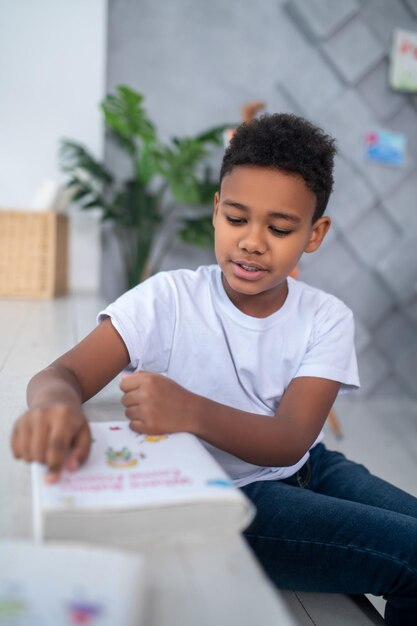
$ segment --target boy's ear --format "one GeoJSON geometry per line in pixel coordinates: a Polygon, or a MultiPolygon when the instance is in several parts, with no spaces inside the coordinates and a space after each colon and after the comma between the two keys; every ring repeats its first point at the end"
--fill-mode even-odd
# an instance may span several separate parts
{"type": "Polygon", "coordinates": [[[316,251],[320,246],[326,235],[331,225],[331,219],[326,216],[318,219],[314,222],[309,240],[306,247],[304,248],[304,252],[309,253],[316,251]]]}
{"type": "Polygon", "coordinates": [[[215,228],[215,222],[216,216],[217,218],[219,204],[220,196],[218,191],[216,191],[214,197],[214,206],[212,220],[213,228],[215,228]]]}

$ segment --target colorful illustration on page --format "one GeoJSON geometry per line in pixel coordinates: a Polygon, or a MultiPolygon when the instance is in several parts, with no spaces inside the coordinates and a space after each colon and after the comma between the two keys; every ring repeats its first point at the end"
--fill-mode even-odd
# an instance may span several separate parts
{"type": "Polygon", "coordinates": [[[124,469],[133,467],[137,465],[138,463],[137,459],[134,458],[128,448],[124,447],[120,450],[115,450],[111,447],[109,447],[106,452],[107,460],[107,464],[112,467],[120,469],[124,469]]]}

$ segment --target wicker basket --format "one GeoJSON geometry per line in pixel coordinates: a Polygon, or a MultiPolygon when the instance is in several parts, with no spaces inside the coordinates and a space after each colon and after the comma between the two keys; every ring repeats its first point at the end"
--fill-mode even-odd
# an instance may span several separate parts
{"type": "Polygon", "coordinates": [[[68,220],[67,216],[50,211],[46,212],[24,211],[0,211],[0,297],[21,298],[50,298],[67,292],[68,278],[68,220]]]}

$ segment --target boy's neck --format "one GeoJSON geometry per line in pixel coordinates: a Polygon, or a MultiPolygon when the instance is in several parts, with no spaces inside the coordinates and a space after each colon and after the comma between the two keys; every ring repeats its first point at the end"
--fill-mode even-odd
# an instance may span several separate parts
{"type": "Polygon", "coordinates": [[[288,281],[285,279],[280,285],[273,289],[254,295],[243,294],[231,289],[222,273],[222,283],[227,295],[236,308],[246,315],[257,318],[266,318],[282,308],[286,300],[288,293],[288,281]]]}

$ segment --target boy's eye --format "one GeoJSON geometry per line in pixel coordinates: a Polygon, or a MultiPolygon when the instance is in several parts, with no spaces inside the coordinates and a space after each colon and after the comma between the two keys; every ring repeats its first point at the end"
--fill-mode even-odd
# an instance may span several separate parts
{"type": "Polygon", "coordinates": [[[240,224],[244,223],[244,220],[242,218],[238,218],[226,215],[226,219],[230,224],[235,225],[240,225],[240,224]]]}
{"type": "MultiPolygon", "coordinates": [[[[228,223],[235,226],[239,226],[245,223],[247,221],[243,218],[235,217],[234,216],[226,215],[226,219],[228,223]]],[[[293,231],[289,230],[285,230],[277,228],[273,226],[269,226],[269,228],[273,235],[280,237],[284,237],[288,235],[293,231]]]]}
{"type": "Polygon", "coordinates": [[[275,235],[280,237],[284,237],[288,235],[293,231],[289,230],[284,230],[276,228],[277,227],[270,226],[270,231],[275,235]]]}

